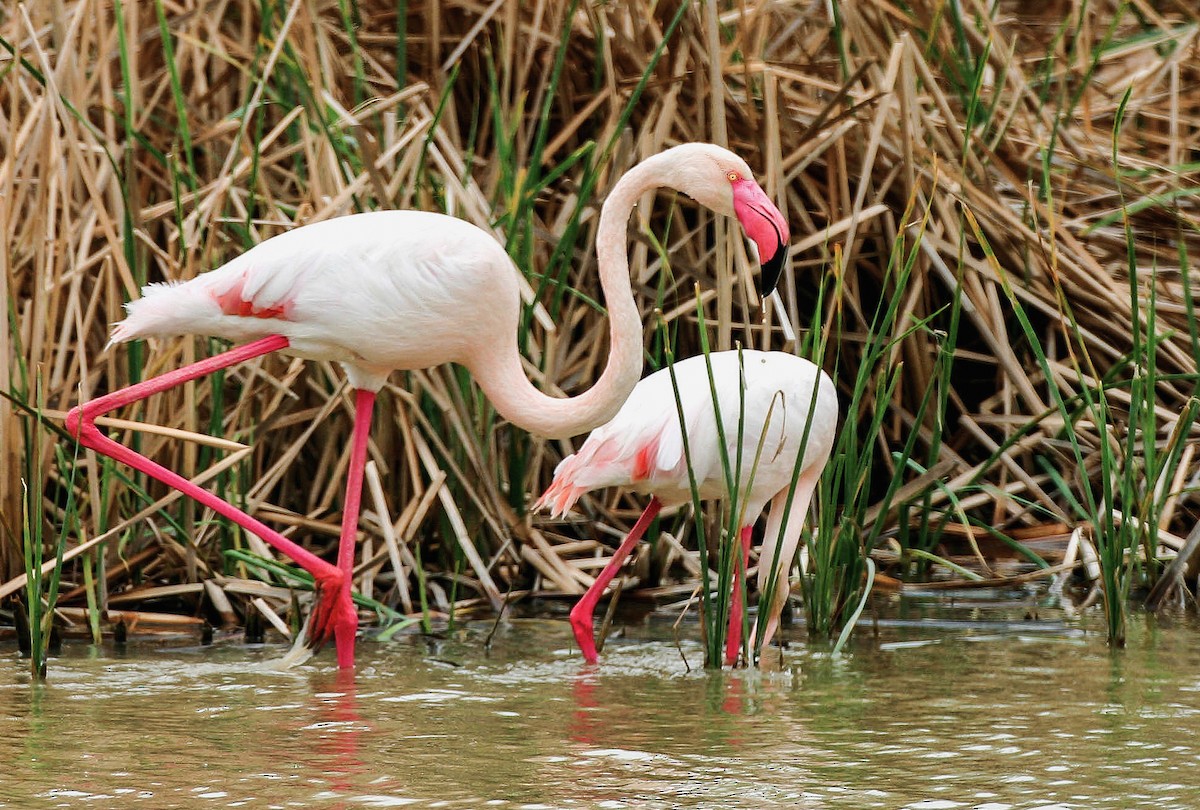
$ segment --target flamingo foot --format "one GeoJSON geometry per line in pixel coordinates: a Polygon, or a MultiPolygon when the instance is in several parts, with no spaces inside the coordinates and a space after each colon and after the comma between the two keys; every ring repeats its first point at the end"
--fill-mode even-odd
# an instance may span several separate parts
{"type": "Polygon", "coordinates": [[[310,623],[308,646],[316,653],[331,637],[336,641],[339,668],[353,667],[354,645],[358,622],[358,617],[349,590],[345,585],[343,573],[337,568],[317,576],[314,587],[315,596],[310,623]]]}
{"type": "Polygon", "coordinates": [[[593,617],[594,606],[586,605],[581,601],[571,610],[569,618],[576,641],[586,662],[590,664],[597,663],[598,657],[594,638],[593,617]]]}

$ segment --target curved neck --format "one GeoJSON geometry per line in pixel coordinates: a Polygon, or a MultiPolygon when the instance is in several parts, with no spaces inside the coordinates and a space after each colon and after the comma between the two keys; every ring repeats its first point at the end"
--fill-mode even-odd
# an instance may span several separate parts
{"type": "Polygon", "coordinates": [[[514,333],[510,342],[478,355],[468,364],[473,375],[498,412],[514,424],[533,433],[551,438],[564,438],[588,431],[610,420],[620,408],[640,378],[642,370],[643,327],[640,313],[633,298],[628,266],[626,229],[630,214],[637,201],[645,192],[664,184],[667,175],[663,161],[650,158],[633,167],[615,185],[602,207],[596,243],[600,283],[606,300],[610,330],[610,353],[603,373],[591,388],[580,395],[568,398],[551,397],[534,387],[523,371],[514,333]]]}

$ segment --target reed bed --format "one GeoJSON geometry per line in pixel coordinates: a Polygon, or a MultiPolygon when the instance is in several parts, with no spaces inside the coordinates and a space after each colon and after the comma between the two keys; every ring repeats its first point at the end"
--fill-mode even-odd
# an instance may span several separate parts
{"type": "MultiPolygon", "coordinates": [[[[778,305],[756,300],[748,254],[734,226],[669,193],[646,199],[630,225],[630,261],[650,368],[700,351],[695,284],[712,346],[786,349],[819,358],[839,383],[845,418],[803,557],[806,613],[813,636],[834,635],[861,599],[867,553],[882,567],[874,581],[896,587],[913,577],[999,583],[1086,569],[1105,597],[1114,642],[1130,594],[1157,584],[1155,604],[1171,604],[1195,578],[1197,361],[1200,351],[1189,257],[1198,255],[1199,14],[1187,4],[1134,2],[669,2],[482,2],[59,0],[0,8],[0,237],[4,243],[0,349],[0,596],[23,592],[37,623],[56,599],[65,630],[99,638],[112,621],[149,629],[170,612],[233,628],[256,616],[290,636],[303,583],[260,543],[156,485],[75,447],[57,427],[73,403],[221,350],[218,340],[188,338],[105,349],[109,328],[145,281],[189,278],[294,225],[382,207],[444,210],[496,233],[525,274],[522,342],[529,373],[548,391],[584,391],[603,367],[608,347],[593,253],[599,203],[617,177],[639,159],[683,140],[722,142],[746,157],[793,225],[793,251],[778,305]]],[[[640,508],[620,492],[593,493],[565,523],[528,514],[527,505],[576,441],[548,442],[504,425],[460,368],[398,373],[381,395],[370,450],[356,585],[364,607],[390,623],[494,609],[524,596],[581,594],[640,508]]],[[[107,422],[110,431],[323,554],[336,542],[353,407],[338,367],[270,356],[151,400],[107,422]]],[[[688,514],[667,515],[623,582],[625,595],[688,604],[702,573],[688,514]]]]}

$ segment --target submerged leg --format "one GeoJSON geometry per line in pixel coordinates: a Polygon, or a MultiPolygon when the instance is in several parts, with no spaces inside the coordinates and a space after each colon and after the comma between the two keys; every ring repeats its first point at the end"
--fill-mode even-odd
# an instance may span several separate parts
{"type": "Polygon", "coordinates": [[[729,623],[726,641],[725,660],[726,665],[733,666],[737,663],[740,653],[743,625],[743,608],[742,585],[745,580],[752,537],[752,526],[744,526],[740,533],[740,564],[736,565],[733,574],[734,578],[731,593],[731,603],[729,623]]]}
{"type": "Polygon", "coordinates": [[[343,572],[217,496],[103,434],[95,424],[95,419],[119,407],[148,398],[178,385],[288,346],[287,337],[273,335],[116,391],[75,407],[67,415],[65,428],[85,446],[104,454],[178,490],[256,535],[278,551],[288,556],[313,576],[315,597],[312,620],[313,628],[326,628],[326,638],[332,630],[336,597],[345,585],[343,572]]]}
{"type": "MultiPolygon", "coordinates": [[[[344,577],[337,599],[338,613],[344,617],[333,626],[339,667],[350,667],[354,666],[354,653],[357,624],[357,614],[351,598],[351,583],[358,523],[361,507],[362,483],[367,454],[368,439],[376,392],[359,388],[356,392],[356,411],[347,479],[337,564],[344,577]]],[[[321,644],[328,637],[319,639],[313,634],[312,643],[321,644]]]]}
{"type": "Polygon", "coordinates": [[[594,639],[593,616],[596,605],[623,562],[644,534],[650,523],[662,507],[662,502],[653,496],[639,519],[628,535],[622,542],[609,562],[570,613],[570,620],[576,640],[587,663],[594,663],[598,660],[594,639]]]}

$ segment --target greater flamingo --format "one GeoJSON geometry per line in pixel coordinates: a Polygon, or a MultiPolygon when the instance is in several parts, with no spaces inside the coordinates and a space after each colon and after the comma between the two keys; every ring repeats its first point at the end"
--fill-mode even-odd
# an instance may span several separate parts
{"type": "Polygon", "coordinates": [[[616,183],[601,209],[596,243],[600,278],[610,317],[610,355],[604,372],[589,391],[570,398],[554,398],[536,389],[524,374],[516,342],[520,303],[515,264],[489,233],[454,217],[420,211],[387,211],[357,214],[306,225],[267,239],[221,267],[183,283],[150,284],[127,307],[127,318],[115,326],[109,345],[139,338],[188,334],[209,335],[250,343],[79,405],[67,414],[66,429],[82,443],[173,487],[258,536],[313,575],[315,595],[308,638],[315,649],[334,636],[339,667],[353,667],[357,616],[351,600],[351,574],[369,429],[375,396],[391,372],[455,362],[467,367],[500,414],[519,427],[547,437],[569,437],[602,423],[614,414],[642,374],[642,324],[630,284],[624,232],[631,211],[641,196],[659,186],[673,187],[720,214],[736,216],[759,252],[764,296],[772,291],[787,253],[787,221],[753,179],[747,163],[726,149],[710,144],[682,144],[641,161],[616,183]],[[317,360],[339,361],[356,393],[356,411],[336,567],[306,550],[253,517],[101,433],[93,422],[98,416],[201,376],[274,351],[317,360]]]}
{"type": "MultiPolygon", "coordinates": [[[[765,645],[773,636],[788,594],[787,577],[814,489],[832,448],[838,417],[838,403],[832,379],[811,362],[787,353],[744,350],[712,353],[710,359],[729,462],[736,467],[739,411],[742,417],[741,469],[733,470],[740,487],[739,499],[741,568],[735,572],[725,653],[728,665],[736,663],[741,644],[742,606],[740,587],[747,563],[753,526],[768,502],[771,506],[759,559],[758,584],[761,593],[773,570],[778,578],[773,603],[760,610],[758,635],[765,645]],[[787,501],[795,464],[803,448],[803,458],[790,510],[787,501]],[[739,378],[744,380],[744,410],[740,410],[739,378]],[[779,543],[777,566],[771,566],[779,543]],[[786,522],[780,544],[780,527],[786,522]]],[[[664,368],[640,381],[613,420],[593,431],[577,452],[560,461],[551,484],[534,506],[562,516],[588,490],[620,485],[652,496],[641,516],[598,577],[569,614],[573,632],[586,662],[597,661],[593,627],[593,611],[608,585],[661,508],[690,502],[692,497],[679,417],[669,370],[664,368]]],[[[724,500],[728,495],[709,378],[704,356],[694,356],[674,364],[694,476],[702,499],[724,500]]]]}

